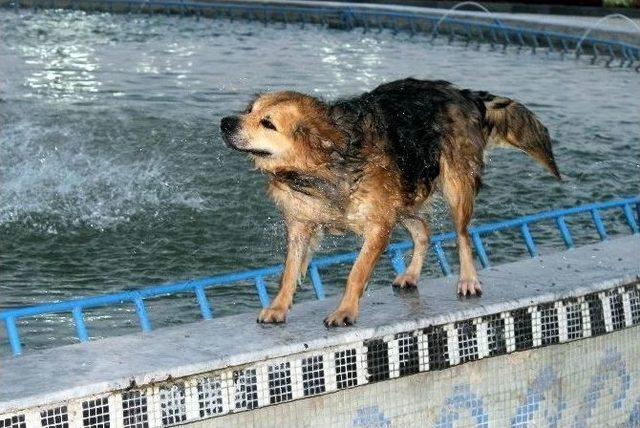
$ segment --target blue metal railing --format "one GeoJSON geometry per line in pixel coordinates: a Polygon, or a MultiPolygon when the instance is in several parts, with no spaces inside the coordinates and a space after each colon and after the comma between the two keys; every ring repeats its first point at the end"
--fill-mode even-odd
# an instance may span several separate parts
{"type": "MultiPolygon", "coordinates": [[[[473,39],[488,43],[493,47],[501,44],[505,50],[507,46],[515,46],[520,50],[528,46],[534,54],[538,48],[545,48],[547,52],[556,52],[563,56],[572,52],[577,56],[590,55],[593,63],[601,57],[609,58],[604,62],[608,66],[615,60],[620,60],[620,66],[631,67],[640,60],[640,47],[628,43],[588,37],[581,41],[581,37],[557,32],[528,28],[521,28],[504,25],[500,21],[486,22],[439,16],[419,12],[384,9],[371,9],[346,6],[314,6],[241,2],[233,3],[156,0],[0,0],[0,6],[14,7],[17,11],[22,6],[81,9],[150,13],[159,12],[179,14],[183,16],[190,14],[199,18],[205,15],[220,18],[255,20],[266,24],[274,22],[307,24],[314,23],[349,29],[359,27],[366,31],[376,27],[380,30],[389,29],[395,32],[402,30],[414,34],[422,32],[434,38],[445,34],[452,41],[456,36],[467,40],[467,45],[473,39]]],[[[634,69],[640,72],[640,64],[634,69]]]]}
{"type": "MultiPolygon", "coordinates": [[[[22,350],[17,324],[18,319],[56,313],[70,313],[73,317],[77,336],[81,342],[87,342],[89,337],[82,312],[87,309],[129,303],[133,303],[139,319],[141,329],[146,332],[151,330],[151,324],[145,308],[145,299],[187,292],[195,294],[203,319],[207,320],[212,318],[212,312],[204,290],[209,288],[229,286],[242,281],[254,281],[262,307],[266,307],[270,303],[264,278],[278,276],[282,271],[283,265],[270,267],[143,288],[138,290],[6,310],[0,312],[0,320],[4,321],[10,346],[14,355],[21,354],[22,350]]],[[[582,213],[590,213],[597,232],[601,240],[607,239],[607,233],[600,214],[602,210],[621,209],[625,219],[632,233],[639,233],[638,220],[636,216],[640,217],[640,196],[620,200],[584,205],[572,208],[549,211],[500,222],[469,228],[474,248],[483,268],[490,266],[489,258],[482,241],[482,236],[503,230],[517,228],[520,232],[530,256],[535,257],[538,253],[534,239],[530,231],[530,225],[547,220],[554,220],[566,247],[571,249],[574,245],[573,240],[564,217],[582,213]]],[[[320,274],[320,269],[339,264],[352,263],[358,254],[353,252],[314,259],[309,265],[309,274],[317,299],[325,299],[324,288],[320,274]]],[[[442,244],[456,240],[456,233],[450,232],[432,236],[431,243],[435,256],[444,275],[450,275],[452,272],[442,244]]],[[[413,247],[409,240],[388,245],[387,252],[396,273],[405,271],[404,253],[413,247]]]]}

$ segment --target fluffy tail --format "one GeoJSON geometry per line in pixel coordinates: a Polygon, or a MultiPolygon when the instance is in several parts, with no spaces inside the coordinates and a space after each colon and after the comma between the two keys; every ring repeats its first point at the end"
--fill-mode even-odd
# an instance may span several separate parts
{"type": "Polygon", "coordinates": [[[524,151],[548,170],[557,178],[561,179],[560,174],[553,155],[550,137],[547,129],[538,119],[534,113],[529,110],[523,105],[511,99],[492,95],[485,92],[475,92],[476,100],[482,102],[485,108],[485,120],[484,127],[485,137],[489,143],[488,147],[511,147],[524,151]]]}

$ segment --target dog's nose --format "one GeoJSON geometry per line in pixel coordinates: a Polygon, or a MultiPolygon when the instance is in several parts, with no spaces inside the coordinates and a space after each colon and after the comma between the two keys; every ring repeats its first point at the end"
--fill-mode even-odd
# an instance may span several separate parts
{"type": "Polygon", "coordinates": [[[221,120],[220,127],[223,134],[229,135],[235,132],[237,129],[239,125],[239,120],[237,117],[233,116],[227,116],[229,117],[225,117],[221,120]]]}

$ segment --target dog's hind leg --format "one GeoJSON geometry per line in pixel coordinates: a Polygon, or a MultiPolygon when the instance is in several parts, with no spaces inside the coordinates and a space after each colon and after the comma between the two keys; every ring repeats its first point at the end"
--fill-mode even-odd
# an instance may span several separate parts
{"type": "Polygon", "coordinates": [[[410,232],[414,246],[411,260],[407,269],[401,274],[397,276],[392,286],[404,288],[417,287],[425,255],[428,247],[430,232],[429,226],[425,220],[417,217],[410,217],[402,219],[402,225],[410,232]]]}
{"type": "Polygon", "coordinates": [[[456,229],[460,264],[460,275],[458,285],[458,294],[463,296],[468,295],[481,295],[481,289],[474,264],[473,255],[468,227],[473,213],[475,196],[479,181],[479,169],[460,168],[460,164],[455,168],[445,160],[442,164],[441,177],[442,189],[451,211],[456,229]]]}
{"type": "Polygon", "coordinates": [[[329,327],[336,326],[352,325],[355,321],[357,317],[359,309],[359,300],[363,293],[367,282],[379,257],[385,249],[389,241],[392,227],[388,225],[372,225],[365,231],[364,238],[364,244],[350,272],[347,282],[347,286],[344,294],[338,309],[328,316],[324,321],[325,326],[329,327]]]}
{"type": "Polygon", "coordinates": [[[300,273],[301,266],[306,255],[311,237],[314,230],[314,226],[309,224],[290,220],[287,224],[287,255],[283,274],[281,278],[279,291],[276,297],[274,298],[269,307],[262,310],[259,315],[257,321],[261,323],[277,323],[284,322],[286,318],[286,314],[291,305],[300,273]]]}

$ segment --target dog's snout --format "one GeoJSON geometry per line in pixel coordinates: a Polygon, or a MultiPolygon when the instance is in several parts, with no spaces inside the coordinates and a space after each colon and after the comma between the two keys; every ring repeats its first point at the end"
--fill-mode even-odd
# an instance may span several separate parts
{"type": "Polygon", "coordinates": [[[223,134],[228,135],[232,134],[238,129],[239,125],[239,118],[235,116],[227,116],[229,117],[224,117],[221,121],[220,127],[223,134]]]}

